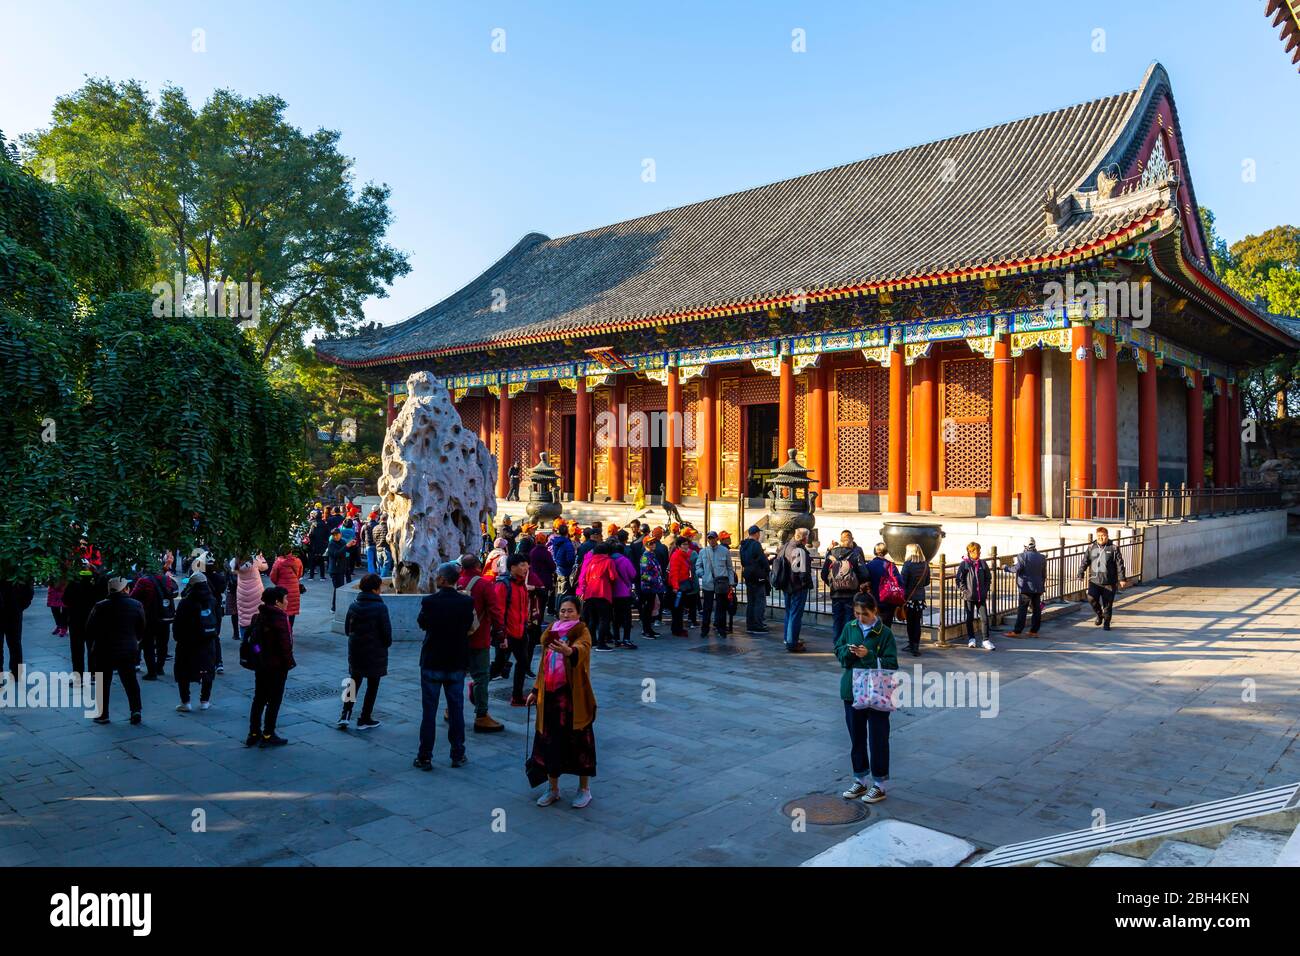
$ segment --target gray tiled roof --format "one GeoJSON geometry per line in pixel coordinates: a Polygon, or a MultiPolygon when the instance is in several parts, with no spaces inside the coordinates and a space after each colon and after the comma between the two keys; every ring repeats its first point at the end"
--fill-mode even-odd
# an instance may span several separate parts
{"type": "Polygon", "coordinates": [[[1077,249],[1131,224],[1141,210],[1106,215],[1076,214],[1051,236],[1045,228],[1041,202],[1049,186],[1061,197],[1088,183],[1134,122],[1134,114],[1156,81],[1168,83],[1163,70],[1156,66],[1139,89],[600,228],[554,239],[532,233],[466,287],[404,322],[348,339],[316,343],[322,356],[352,365],[595,329],[608,324],[784,295],[999,265],[1077,249]],[[491,310],[497,288],[507,298],[505,311],[491,310]]]}

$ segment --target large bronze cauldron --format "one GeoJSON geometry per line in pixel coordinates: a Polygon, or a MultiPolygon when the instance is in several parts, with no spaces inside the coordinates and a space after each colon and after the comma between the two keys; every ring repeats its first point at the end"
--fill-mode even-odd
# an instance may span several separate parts
{"type": "Polygon", "coordinates": [[[934,560],[945,534],[939,524],[904,521],[886,521],[881,530],[881,536],[891,557],[898,562],[904,561],[906,548],[908,544],[918,544],[927,562],[934,560]]]}

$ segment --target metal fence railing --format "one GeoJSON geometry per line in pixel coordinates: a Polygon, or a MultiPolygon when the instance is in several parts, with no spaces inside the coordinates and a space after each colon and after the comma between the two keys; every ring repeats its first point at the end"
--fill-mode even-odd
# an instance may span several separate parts
{"type": "Polygon", "coordinates": [[[1071,488],[1068,484],[1064,485],[1064,523],[1079,522],[1100,522],[1121,523],[1127,527],[1158,521],[1185,521],[1192,518],[1217,516],[1281,508],[1281,494],[1279,489],[1234,487],[1218,488],[1210,486],[1190,489],[1185,483],[1177,487],[1170,486],[1134,488],[1126,484],[1120,489],[1071,488]]]}
{"type": "MultiPolygon", "coordinates": [[[[926,608],[922,618],[923,631],[928,631],[935,642],[945,645],[954,634],[965,637],[966,607],[956,582],[960,561],[950,563],[945,555],[939,555],[930,563],[930,581],[925,590],[926,608]]],[[[1078,576],[1089,542],[1069,543],[1060,538],[1058,547],[1039,550],[1047,560],[1043,606],[1082,600],[1087,586],[1078,576]]],[[[1016,554],[1001,555],[994,546],[982,561],[992,575],[989,602],[990,619],[999,624],[1018,610],[1019,592],[1015,576],[1000,569],[1014,564],[1016,554]]],[[[1142,579],[1145,534],[1142,528],[1116,529],[1113,539],[1120,547],[1129,581],[1134,584],[1142,579]]],[[[809,594],[804,613],[830,616],[831,612],[830,592],[821,578],[824,558],[813,557],[814,588],[809,594]]],[[[784,610],[785,593],[769,590],[764,604],[771,610],[784,610]]],[[[747,588],[743,581],[738,558],[733,558],[738,578],[737,598],[741,603],[748,600],[747,588]]],[[[903,626],[900,622],[894,629],[899,635],[903,626]]]]}

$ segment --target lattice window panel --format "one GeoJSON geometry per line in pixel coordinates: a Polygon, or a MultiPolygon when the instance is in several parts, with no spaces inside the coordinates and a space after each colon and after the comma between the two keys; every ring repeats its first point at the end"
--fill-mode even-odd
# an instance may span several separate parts
{"type": "Polygon", "coordinates": [[[560,404],[559,396],[548,398],[545,406],[546,410],[546,424],[547,448],[550,465],[558,471],[565,465],[562,456],[563,440],[563,433],[562,428],[563,420],[559,408],[560,404]]]}
{"type": "Polygon", "coordinates": [[[740,379],[739,404],[774,404],[779,402],[779,379],[769,374],[759,374],[740,379]]]}
{"type": "Polygon", "coordinates": [[[723,497],[734,497],[740,493],[741,408],[740,401],[740,381],[735,378],[719,382],[719,416],[721,421],[720,454],[722,464],[721,479],[723,497]]]}
{"type": "Polygon", "coordinates": [[[883,489],[888,487],[889,395],[888,384],[888,370],[877,367],[838,370],[835,374],[834,405],[835,481],[840,488],[883,489]]]}
{"type": "MultiPolygon", "coordinates": [[[[597,441],[593,438],[592,472],[593,498],[598,498],[609,495],[609,449],[606,441],[597,441]]],[[[600,389],[592,393],[592,423],[595,436],[601,434],[603,417],[610,412],[610,390],[600,389]]]]}
{"type": "Polygon", "coordinates": [[[647,381],[641,387],[643,405],[641,409],[647,411],[654,410],[667,410],[667,386],[657,382],[647,381]]]}
{"type": "Polygon", "coordinates": [[[940,406],[941,484],[943,490],[988,491],[991,484],[992,442],[992,363],[985,359],[947,360],[942,363],[940,406]]]}
{"type": "Polygon", "coordinates": [[[511,414],[511,450],[510,461],[519,463],[525,476],[531,464],[531,431],[532,409],[530,400],[516,399],[510,402],[511,414]]]}
{"type": "MultiPolygon", "coordinates": [[[[794,443],[799,453],[799,460],[806,465],[808,460],[807,451],[806,430],[808,383],[806,378],[801,377],[795,380],[795,434],[794,443]]],[[[782,449],[781,453],[783,457],[786,450],[782,449]]]]}
{"type": "Polygon", "coordinates": [[[477,398],[467,398],[456,406],[461,418],[463,427],[475,435],[479,433],[482,416],[482,401],[477,398]]]}
{"type": "Polygon", "coordinates": [[[682,387],[683,413],[682,495],[696,496],[699,492],[699,455],[702,443],[702,436],[700,432],[702,425],[702,411],[701,386],[699,382],[693,382],[682,387]]]}

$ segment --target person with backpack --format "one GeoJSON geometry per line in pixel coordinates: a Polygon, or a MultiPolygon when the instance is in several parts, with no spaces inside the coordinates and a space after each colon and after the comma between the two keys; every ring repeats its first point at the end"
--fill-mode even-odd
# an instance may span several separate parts
{"type": "Polygon", "coordinates": [[[667,592],[667,587],[662,570],[653,547],[643,547],[640,553],[639,562],[638,588],[640,619],[643,638],[655,640],[659,637],[653,626],[667,592]]]}
{"type": "Polygon", "coordinates": [[[492,667],[493,674],[504,678],[511,674],[511,657],[514,664],[511,706],[524,706],[523,684],[530,663],[525,657],[528,641],[530,599],[527,584],[530,567],[526,555],[512,554],[506,557],[506,575],[496,578],[491,609],[492,635],[497,651],[492,667]]]}
{"type": "Polygon", "coordinates": [[[282,545],[278,550],[277,556],[268,576],[272,584],[284,588],[288,596],[287,611],[292,628],[300,611],[301,593],[305,592],[305,586],[301,582],[303,575],[302,561],[294,554],[288,545],[282,545]]]}
{"type": "Polygon", "coordinates": [[[107,597],[95,604],[90,613],[86,624],[87,640],[91,650],[90,661],[91,671],[99,675],[98,687],[99,707],[94,723],[102,725],[110,723],[108,712],[113,675],[117,674],[127,693],[131,725],[142,723],[142,703],[140,686],[135,669],[141,643],[146,639],[147,625],[145,610],[140,602],[127,594],[128,582],[122,576],[107,580],[107,597]]]}
{"type": "Polygon", "coordinates": [[[209,710],[216,666],[216,648],[219,643],[220,616],[219,603],[211,590],[205,573],[196,570],[190,577],[184,595],[178,604],[174,628],[176,648],[173,674],[177,684],[180,700],[176,710],[183,713],[192,711],[190,684],[196,682],[200,684],[200,710],[209,710]]]}
{"type": "Polygon", "coordinates": [[[712,624],[721,639],[727,637],[730,631],[727,612],[727,597],[736,580],[729,547],[721,542],[720,537],[715,530],[706,533],[706,545],[697,554],[695,563],[703,602],[701,613],[701,638],[707,639],[712,624]]]}
{"type": "Polygon", "coordinates": [[[219,675],[224,674],[223,655],[220,637],[220,631],[228,600],[227,593],[229,586],[228,576],[222,568],[220,562],[213,560],[209,554],[202,567],[195,566],[195,570],[201,571],[206,575],[208,587],[214,598],[214,611],[217,629],[215,641],[215,672],[219,675]]]}
{"type": "Polygon", "coordinates": [[[874,597],[865,590],[854,597],[854,620],[847,622],[842,632],[836,636],[835,653],[841,665],[840,694],[851,741],[850,760],[854,781],[852,787],[842,793],[842,798],[870,804],[886,799],[885,783],[888,779],[890,758],[889,737],[890,726],[889,711],[868,707],[854,708],[853,676],[855,668],[897,670],[898,664],[896,646],[892,631],[881,615],[874,597]]]}
{"type": "Polygon", "coordinates": [[[989,596],[992,578],[991,573],[980,557],[982,548],[977,541],[968,543],[965,556],[959,564],[956,576],[956,585],[963,598],[965,610],[965,624],[969,648],[981,646],[988,651],[996,650],[991,640],[991,629],[989,611],[989,596]],[[977,618],[982,622],[983,644],[976,639],[975,624],[977,618]]]}
{"type": "Polygon", "coordinates": [[[326,562],[327,572],[331,580],[333,591],[331,602],[331,611],[335,611],[338,590],[347,582],[348,572],[348,548],[343,539],[342,527],[333,530],[326,552],[326,562]]]}
{"type": "Polygon", "coordinates": [[[244,630],[244,644],[241,648],[241,664],[255,671],[255,683],[250,715],[250,729],[245,744],[250,747],[256,745],[265,748],[281,746],[289,742],[275,733],[278,713],[282,703],[289,671],[297,666],[293,651],[293,636],[287,613],[287,591],[279,586],[271,586],[262,592],[260,606],[244,630]]]}
{"type": "Polygon", "coordinates": [[[820,576],[829,591],[832,611],[832,633],[838,635],[843,631],[845,624],[853,617],[853,601],[862,584],[869,581],[866,556],[854,540],[851,531],[845,529],[840,536],[840,543],[829,550],[823,562],[820,576]]]}
{"type": "Polygon", "coordinates": [[[377,573],[384,579],[392,576],[394,565],[391,544],[388,537],[389,532],[386,513],[381,512],[376,523],[371,532],[376,552],[377,573]]]}
{"type": "Polygon", "coordinates": [[[164,571],[157,574],[142,574],[136,581],[129,596],[140,602],[145,611],[147,624],[146,637],[142,648],[146,671],[143,680],[154,681],[163,674],[168,657],[168,643],[171,627],[175,619],[177,588],[171,573],[164,571]]]}
{"type": "Polygon", "coordinates": [[[866,569],[872,594],[876,599],[880,617],[889,625],[897,619],[897,611],[905,603],[905,595],[897,567],[889,556],[887,546],[882,542],[878,542],[874,549],[874,557],[867,562],[866,569]]]}
{"type": "Polygon", "coordinates": [[[904,609],[908,641],[908,651],[911,656],[920,656],[920,639],[922,622],[927,604],[926,592],[930,581],[929,565],[919,545],[914,543],[906,545],[905,558],[901,574],[902,584],[905,596],[904,609]]]}
{"type": "Polygon", "coordinates": [[[781,590],[785,596],[785,616],[784,639],[787,652],[800,653],[806,651],[806,645],[800,638],[802,619],[808,593],[814,586],[811,557],[807,545],[810,533],[808,528],[799,527],[774,560],[771,575],[771,583],[774,589],[781,590]]]}
{"type": "Polygon", "coordinates": [[[362,682],[366,682],[366,692],[356,726],[359,731],[374,729],[382,724],[372,716],[381,679],[386,676],[389,652],[392,642],[392,632],[389,611],[380,594],[382,582],[377,574],[366,574],[360,581],[358,595],[347,611],[343,630],[347,637],[349,683],[337,727],[346,730],[352,717],[353,705],[362,682]]]}
{"type": "Polygon", "coordinates": [[[755,524],[749,528],[746,539],[740,544],[740,558],[747,599],[746,616],[746,632],[751,633],[767,633],[766,621],[766,597],[769,587],[770,563],[761,541],[761,529],[755,524]]]}
{"type": "Polygon", "coordinates": [[[567,523],[559,519],[547,543],[556,570],[558,591],[562,592],[572,588],[572,578],[576,556],[576,549],[569,536],[567,523]]]}
{"type": "MultiPolygon", "coordinates": [[[[466,764],[464,713],[464,682],[469,663],[470,643],[475,627],[474,599],[456,588],[464,565],[447,561],[434,571],[435,591],[422,598],[417,622],[425,634],[420,654],[421,694],[422,716],[419,735],[419,744],[413,767],[425,771],[432,770],[432,753],[436,741],[437,719],[440,697],[446,692],[451,765],[455,769],[466,764]]],[[[526,593],[523,601],[512,600],[512,604],[526,608],[526,593]]],[[[525,665],[518,663],[517,676],[522,675],[525,665]]],[[[514,586],[504,580],[498,587],[508,588],[514,586]]]]}
{"type": "Polygon", "coordinates": [[[491,678],[493,582],[484,575],[479,558],[472,554],[464,554],[460,560],[461,571],[456,584],[457,589],[473,600],[474,618],[477,625],[470,637],[468,660],[468,669],[471,682],[471,701],[475,707],[474,733],[491,733],[504,731],[504,725],[490,716],[488,691],[491,678]]]}
{"type": "Polygon", "coordinates": [[[107,577],[86,559],[78,558],[79,569],[70,577],[64,591],[63,600],[67,615],[72,671],[80,675],[86,672],[87,653],[90,649],[87,625],[90,614],[95,605],[108,596],[107,577]]]}
{"type": "Polygon", "coordinates": [[[674,544],[669,562],[668,582],[671,605],[671,636],[684,638],[689,636],[685,628],[684,616],[698,593],[698,581],[695,575],[695,566],[691,556],[688,537],[679,537],[674,540],[674,544]]]}
{"type": "Polygon", "coordinates": [[[617,571],[612,557],[613,547],[607,542],[600,542],[588,553],[579,566],[576,594],[583,600],[585,624],[597,639],[594,650],[609,651],[615,648],[613,624],[613,607],[614,587],[617,571]]]}
{"type": "Polygon", "coordinates": [[[1036,550],[1036,540],[1031,536],[1012,565],[1003,565],[1002,570],[1016,575],[1020,596],[1015,625],[1009,636],[1020,637],[1026,622],[1027,611],[1032,611],[1029,624],[1028,638],[1036,638],[1041,624],[1042,598],[1045,589],[1046,557],[1036,550]]]}
{"type": "Polygon", "coordinates": [[[1117,591],[1127,588],[1127,574],[1121,550],[1117,544],[1110,541],[1108,529],[1099,526],[1096,530],[1094,541],[1090,543],[1084,553],[1078,575],[1081,580],[1087,579],[1087,598],[1095,613],[1095,625],[1104,625],[1104,630],[1110,631],[1113,604],[1117,591]]]}

